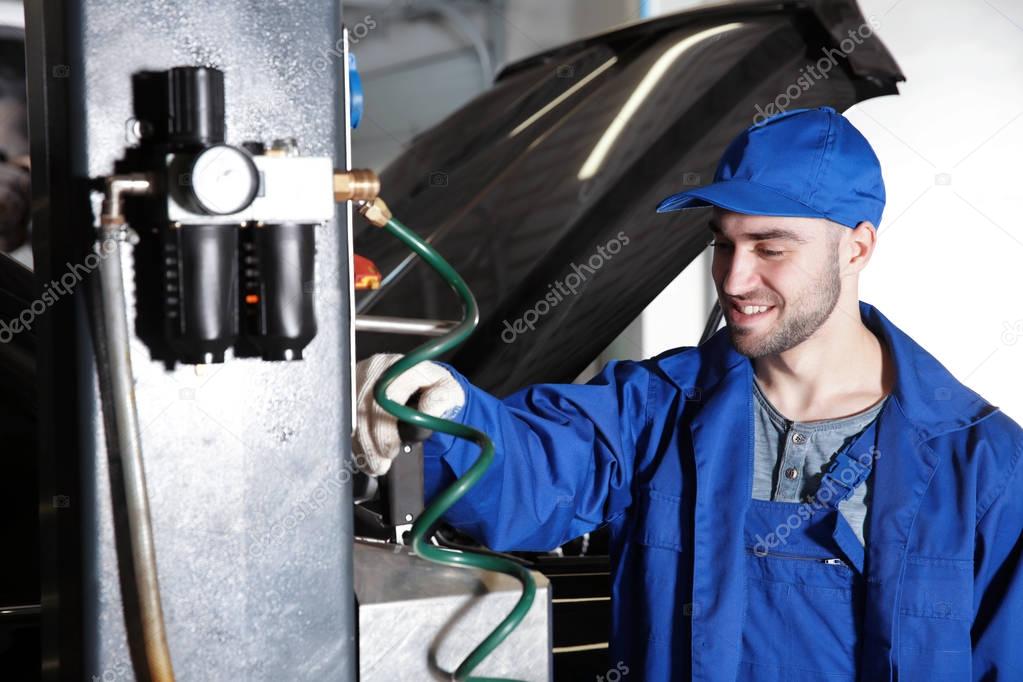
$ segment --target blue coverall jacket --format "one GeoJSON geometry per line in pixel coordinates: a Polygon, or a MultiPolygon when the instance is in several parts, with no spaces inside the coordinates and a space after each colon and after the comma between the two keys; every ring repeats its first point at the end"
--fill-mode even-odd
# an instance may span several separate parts
{"type": "MultiPolygon", "coordinates": [[[[700,346],[675,349],[644,361],[611,361],[596,378],[583,385],[543,384],[527,387],[502,400],[472,386],[453,369],[468,398],[455,420],[483,429],[495,441],[497,459],[481,481],[445,515],[449,522],[496,550],[548,550],[604,524],[610,525],[612,600],[609,664],[625,663],[634,679],[735,682],[743,632],[746,586],[743,527],[751,495],[753,444],[752,363],[734,349],[725,328],[700,346]]],[[[1014,421],[960,383],[935,359],[871,305],[860,302],[862,320],[889,348],[896,367],[896,386],[876,422],[878,455],[873,469],[865,564],[866,592],[859,647],[861,682],[1023,681],[1023,431],[1014,421]]],[[[436,432],[425,444],[427,500],[479,457],[475,445],[436,432]]],[[[763,645],[789,646],[779,631],[778,640],[763,645]]]]}

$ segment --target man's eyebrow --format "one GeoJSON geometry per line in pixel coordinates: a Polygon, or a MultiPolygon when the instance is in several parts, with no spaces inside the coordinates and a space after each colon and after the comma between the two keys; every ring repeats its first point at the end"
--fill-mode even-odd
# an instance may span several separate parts
{"type": "Polygon", "coordinates": [[[756,241],[762,241],[774,239],[783,239],[792,241],[803,244],[808,243],[809,240],[806,239],[799,234],[790,230],[779,228],[772,228],[767,230],[759,232],[749,233],[745,236],[750,239],[756,241]]]}
{"type": "MultiPolygon", "coordinates": [[[[773,228],[761,231],[748,233],[740,236],[753,241],[765,241],[775,239],[783,239],[792,241],[802,244],[810,243],[807,239],[795,232],[784,228],[773,228]]],[[[722,235],[722,230],[720,226],[717,222],[713,220],[709,222],[709,229],[716,235],[722,235]]]]}

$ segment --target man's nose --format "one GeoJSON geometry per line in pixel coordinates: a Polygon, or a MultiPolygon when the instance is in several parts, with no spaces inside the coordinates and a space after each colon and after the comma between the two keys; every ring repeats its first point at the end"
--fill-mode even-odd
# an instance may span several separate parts
{"type": "Polygon", "coordinates": [[[721,285],[724,293],[730,296],[737,296],[756,288],[758,281],[758,275],[754,256],[735,248],[724,263],[724,271],[721,285]]]}

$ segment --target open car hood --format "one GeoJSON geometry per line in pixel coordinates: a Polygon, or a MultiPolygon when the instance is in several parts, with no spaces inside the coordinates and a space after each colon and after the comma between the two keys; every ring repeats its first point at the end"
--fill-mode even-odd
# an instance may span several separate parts
{"type": "MultiPolygon", "coordinates": [[[[736,134],[782,105],[788,108],[831,106],[840,112],[866,98],[896,93],[901,71],[852,0],[815,2],[760,2],[709,7],[642,22],[564,46],[508,66],[490,89],[417,138],[382,175],[383,194],[396,216],[427,239],[462,275],[479,300],[480,324],[472,338],[446,358],[475,384],[500,396],[532,382],[572,380],[708,245],[706,210],[655,214],[658,201],[688,185],[709,184],[721,152],[736,134]]],[[[359,313],[450,320],[461,318],[460,303],[444,282],[388,234],[358,222],[354,251],[373,260],[383,274],[383,286],[356,299],[359,313]]],[[[356,342],[359,359],[382,351],[406,351],[423,338],[360,333],[356,342]]]]}

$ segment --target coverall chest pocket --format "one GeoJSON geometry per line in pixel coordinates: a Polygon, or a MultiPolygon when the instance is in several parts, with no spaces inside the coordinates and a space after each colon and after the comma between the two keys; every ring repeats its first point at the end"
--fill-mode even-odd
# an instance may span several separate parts
{"type": "Polygon", "coordinates": [[[832,517],[837,511],[822,511],[807,518],[803,513],[811,510],[799,504],[753,499],[750,504],[746,522],[746,607],[744,612],[740,679],[762,682],[853,682],[856,678],[860,646],[858,636],[863,616],[865,582],[859,573],[843,559],[828,530],[834,526],[832,517]]]}
{"type": "Polygon", "coordinates": [[[971,631],[973,607],[973,560],[917,556],[911,554],[906,557],[905,577],[901,593],[899,613],[899,642],[900,662],[903,668],[935,680],[953,680],[968,679],[971,673],[971,631]]]}
{"type": "Polygon", "coordinates": [[[763,554],[751,548],[747,552],[747,603],[743,632],[743,671],[753,679],[796,682],[825,679],[837,682],[854,680],[858,653],[857,633],[862,617],[862,584],[853,570],[837,558],[780,549],[763,554]],[[793,656],[794,648],[802,654],[793,656]]]}
{"type": "Polygon", "coordinates": [[[633,554],[630,558],[631,569],[643,585],[642,594],[636,605],[641,608],[640,620],[653,647],[688,646],[690,635],[692,566],[685,501],[682,497],[645,487],[639,490],[636,498],[633,554]]]}
{"type": "Polygon", "coordinates": [[[680,553],[683,549],[682,506],[681,497],[650,488],[641,488],[639,492],[637,528],[639,543],[647,547],[670,549],[680,553]]]}

